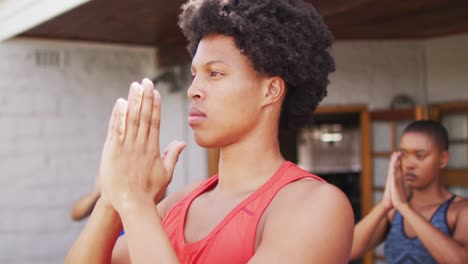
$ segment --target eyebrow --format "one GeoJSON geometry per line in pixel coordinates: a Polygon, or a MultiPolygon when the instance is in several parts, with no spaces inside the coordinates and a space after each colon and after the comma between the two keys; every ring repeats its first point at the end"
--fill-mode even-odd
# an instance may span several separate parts
{"type": "MultiPolygon", "coordinates": [[[[222,60],[211,60],[213,61],[209,61],[205,63],[200,64],[205,67],[208,66],[213,65],[211,64],[221,63],[229,66],[229,64],[228,64],[222,60]]],[[[192,64],[191,67],[192,71],[195,68],[196,64],[192,64]]]]}
{"type": "Polygon", "coordinates": [[[427,150],[421,149],[408,149],[400,148],[399,151],[410,153],[416,153],[427,152],[427,150]]]}

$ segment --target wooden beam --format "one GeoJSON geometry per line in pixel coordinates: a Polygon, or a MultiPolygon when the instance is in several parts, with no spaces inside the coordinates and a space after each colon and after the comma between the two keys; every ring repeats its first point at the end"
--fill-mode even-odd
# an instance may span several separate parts
{"type": "MultiPolygon", "coordinates": [[[[362,111],[360,115],[361,137],[361,201],[361,207],[362,217],[366,216],[372,210],[373,204],[372,188],[373,188],[371,151],[372,153],[371,138],[372,133],[371,128],[371,117],[369,111],[362,111]]],[[[365,264],[373,263],[373,256],[371,252],[369,252],[364,255],[363,259],[365,264]]]]}
{"type": "Polygon", "coordinates": [[[363,111],[367,111],[367,105],[322,105],[324,106],[319,106],[314,112],[313,114],[318,114],[325,113],[323,114],[343,113],[360,113],[363,111]]]}
{"type": "Polygon", "coordinates": [[[461,186],[468,187],[468,169],[449,169],[442,171],[441,177],[443,184],[451,186],[461,186]]]}
{"type": "Polygon", "coordinates": [[[168,67],[176,65],[182,65],[187,64],[191,62],[191,57],[188,52],[184,44],[178,43],[179,44],[158,46],[157,59],[158,65],[161,67],[168,67]]]}
{"type": "Polygon", "coordinates": [[[370,3],[368,2],[373,2],[376,0],[337,0],[317,1],[319,0],[314,1],[309,0],[317,10],[320,14],[320,15],[324,17],[336,15],[348,12],[354,9],[358,9],[360,6],[370,3]]]}

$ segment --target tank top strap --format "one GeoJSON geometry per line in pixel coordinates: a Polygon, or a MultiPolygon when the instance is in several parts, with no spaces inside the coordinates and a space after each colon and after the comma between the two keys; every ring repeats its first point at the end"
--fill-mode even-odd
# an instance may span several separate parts
{"type": "Polygon", "coordinates": [[[270,181],[259,189],[256,194],[246,206],[247,210],[254,212],[258,212],[257,217],[260,218],[265,210],[269,205],[279,191],[284,187],[290,183],[306,178],[317,180],[322,182],[326,182],[321,178],[311,173],[300,168],[292,162],[286,161],[281,168],[273,177],[270,181]]]}
{"type": "Polygon", "coordinates": [[[451,231],[447,222],[447,212],[450,205],[456,197],[456,195],[453,195],[452,197],[438,207],[436,211],[434,213],[430,220],[430,222],[444,233],[451,236],[452,235],[452,231],[451,231]]]}
{"type": "Polygon", "coordinates": [[[322,178],[302,169],[294,164],[290,162],[287,162],[289,166],[287,168],[283,175],[282,176],[277,178],[276,182],[273,185],[277,188],[273,188],[276,192],[282,189],[283,187],[292,182],[306,178],[313,179],[323,182],[326,182],[322,178]]]}
{"type": "Polygon", "coordinates": [[[184,200],[186,199],[190,199],[189,200],[197,197],[201,194],[205,192],[214,187],[214,185],[216,185],[218,181],[218,176],[217,174],[203,181],[193,190],[186,195],[185,194],[184,200]]]}
{"type": "Polygon", "coordinates": [[[435,218],[436,217],[440,216],[445,217],[446,213],[448,209],[448,208],[454,199],[455,199],[456,195],[453,195],[453,196],[439,206],[434,213],[431,219],[431,220],[435,218]]]}

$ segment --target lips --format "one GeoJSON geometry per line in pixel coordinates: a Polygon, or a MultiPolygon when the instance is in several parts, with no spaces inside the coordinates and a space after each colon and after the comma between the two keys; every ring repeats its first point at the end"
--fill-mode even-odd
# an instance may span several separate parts
{"type": "Polygon", "coordinates": [[[407,172],[409,173],[405,173],[404,176],[405,180],[410,181],[414,181],[418,178],[417,177],[414,173],[407,172]]]}
{"type": "Polygon", "coordinates": [[[191,125],[195,125],[200,123],[204,120],[206,119],[206,114],[205,114],[201,111],[198,109],[194,107],[193,107],[189,110],[188,115],[188,124],[191,125]]]}

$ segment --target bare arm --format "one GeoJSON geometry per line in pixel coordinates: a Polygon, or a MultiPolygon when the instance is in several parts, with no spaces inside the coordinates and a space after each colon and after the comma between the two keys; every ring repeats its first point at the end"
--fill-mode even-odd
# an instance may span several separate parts
{"type": "Polygon", "coordinates": [[[73,205],[71,213],[71,217],[74,221],[78,221],[90,215],[94,208],[96,203],[100,196],[100,193],[97,191],[92,191],[87,194],[81,198],[73,205]]]}
{"type": "MultiPolygon", "coordinates": [[[[180,189],[163,199],[157,206],[157,212],[160,219],[164,219],[165,216],[172,207],[176,204],[188,193],[194,190],[202,181],[197,181],[190,184],[180,189]]],[[[120,237],[119,237],[113,251],[112,260],[112,264],[127,264],[131,263],[130,260],[130,256],[128,247],[127,236],[125,235],[120,237]]],[[[143,235],[145,236],[148,234],[146,233],[143,235]]],[[[150,223],[155,225],[156,223],[150,223]]]]}
{"type": "Polygon", "coordinates": [[[121,215],[126,234],[125,235],[130,257],[133,263],[179,263],[177,256],[169,239],[166,234],[162,225],[162,221],[153,202],[150,200],[133,204],[121,210],[121,215]]]}
{"type": "Polygon", "coordinates": [[[249,263],[255,264],[262,263],[348,263],[350,254],[353,232],[354,221],[352,209],[346,196],[336,188],[330,185],[316,182],[307,184],[308,188],[302,188],[295,183],[290,184],[284,188],[290,189],[288,193],[275,198],[279,202],[273,206],[265,223],[261,242],[249,263]]]}
{"type": "Polygon", "coordinates": [[[69,264],[76,263],[86,263],[93,264],[110,263],[113,248],[118,237],[122,229],[122,225],[119,217],[117,213],[110,205],[100,200],[99,199],[85,227],[80,234],[78,238],[66,257],[65,263],[69,264]]]}
{"type": "Polygon", "coordinates": [[[454,231],[454,237],[452,238],[445,234],[435,227],[422,216],[414,210],[406,203],[406,204],[399,205],[398,209],[408,223],[415,232],[419,240],[423,243],[426,248],[437,261],[439,263],[448,263],[452,264],[461,263],[468,263],[468,209],[461,213],[454,231]]]}
{"type": "Polygon", "coordinates": [[[389,210],[383,203],[379,203],[374,207],[372,211],[359,222],[355,227],[354,232],[352,249],[351,254],[351,259],[356,259],[362,256],[366,252],[374,248],[384,241],[386,236],[389,226],[387,218],[389,210]]]}
{"type": "Polygon", "coordinates": [[[354,231],[353,244],[351,254],[351,259],[356,259],[362,256],[367,251],[373,249],[385,240],[386,234],[389,227],[388,220],[388,216],[393,207],[391,196],[391,189],[393,177],[395,170],[395,163],[398,158],[398,153],[393,153],[390,160],[387,175],[386,183],[383,197],[381,202],[378,203],[369,214],[364,217],[355,227],[354,231]]]}

